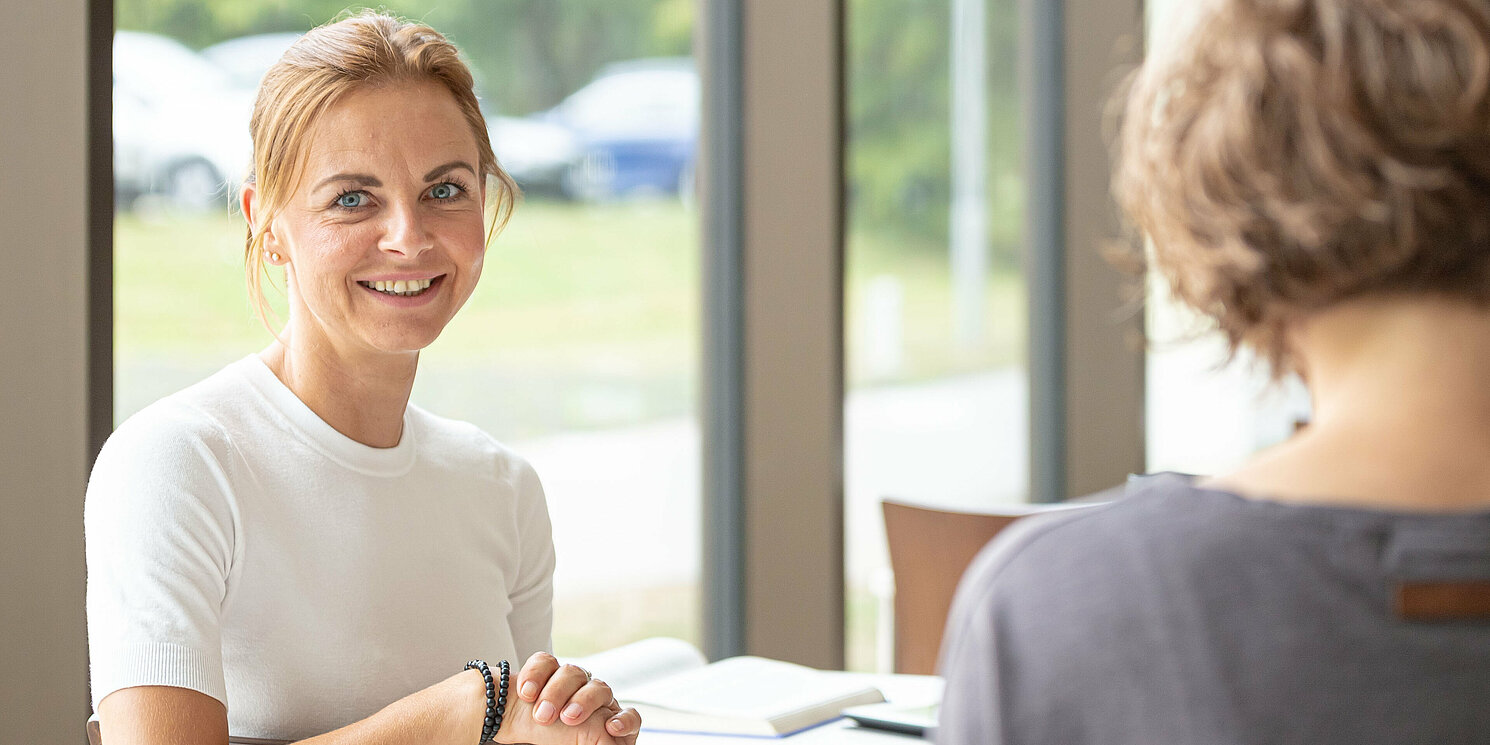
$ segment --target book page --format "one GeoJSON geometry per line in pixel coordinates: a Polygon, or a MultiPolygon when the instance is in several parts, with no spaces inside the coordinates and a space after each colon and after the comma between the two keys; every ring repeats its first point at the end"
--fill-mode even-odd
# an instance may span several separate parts
{"type": "MultiPolygon", "coordinates": [[[[676,674],[617,694],[624,701],[719,717],[772,720],[873,691],[861,682],[845,679],[791,663],[752,657],[737,657],[676,674]]],[[[869,700],[883,700],[877,694],[869,700]]]]}
{"type": "Polygon", "coordinates": [[[703,667],[707,661],[703,654],[688,642],[675,638],[655,637],[628,644],[581,658],[566,661],[584,668],[609,685],[618,697],[625,700],[630,690],[650,681],[659,680],[675,673],[703,667]]]}

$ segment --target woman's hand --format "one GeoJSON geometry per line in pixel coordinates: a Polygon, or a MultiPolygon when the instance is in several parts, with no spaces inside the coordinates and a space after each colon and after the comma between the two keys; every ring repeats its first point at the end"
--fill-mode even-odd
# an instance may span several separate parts
{"type": "Polygon", "coordinates": [[[640,729],[641,717],[633,708],[622,710],[608,685],[577,666],[560,664],[554,656],[545,652],[538,652],[531,656],[518,674],[509,694],[508,709],[503,726],[505,732],[507,720],[515,718],[521,709],[521,716],[542,727],[554,724],[589,727],[593,721],[598,721],[606,734],[622,743],[632,743],[640,729]]]}

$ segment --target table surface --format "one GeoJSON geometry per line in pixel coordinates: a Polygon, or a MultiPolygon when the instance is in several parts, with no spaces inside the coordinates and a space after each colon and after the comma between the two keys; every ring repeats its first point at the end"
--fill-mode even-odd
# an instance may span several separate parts
{"type": "MultiPolygon", "coordinates": [[[[638,745],[722,745],[726,743],[768,745],[774,741],[793,745],[908,745],[922,741],[910,736],[859,727],[849,720],[840,719],[824,725],[803,731],[789,737],[777,739],[648,731],[644,728],[638,739],[638,745]]],[[[935,676],[876,674],[841,672],[824,672],[828,674],[861,681],[865,684],[878,688],[889,702],[911,705],[927,705],[938,702],[941,697],[943,681],[935,676]]]]}

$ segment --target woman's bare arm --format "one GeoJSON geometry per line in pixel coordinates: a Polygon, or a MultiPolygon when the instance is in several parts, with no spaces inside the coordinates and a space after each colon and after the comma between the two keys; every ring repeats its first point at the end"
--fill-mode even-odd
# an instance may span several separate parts
{"type": "MultiPolygon", "coordinates": [[[[478,670],[468,670],[396,701],[370,717],[301,742],[305,745],[389,745],[411,743],[426,745],[471,745],[481,734],[486,704],[485,684],[478,670]]],[[[224,745],[228,742],[227,712],[222,703],[205,694],[189,689],[163,686],[139,686],[113,692],[100,701],[98,713],[104,745],[224,745]]],[[[526,700],[510,692],[502,725],[495,738],[498,743],[534,743],[538,745],[573,745],[578,743],[634,745],[641,719],[632,708],[624,711],[601,705],[582,721],[540,723],[533,715],[538,702],[526,700]],[[614,730],[627,730],[620,736],[614,730]]]]}
{"type": "MultiPolygon", "coordinates": [[[[415,742],[433,745],[471,745],[479,736],[485,711],[485,685],[479,673],[470,669],[399,700],[367,718],[325,734],[302,741],[307,745],[378,745],[415,742]]],[[[103,742],[107,745],[225,745],[228,740],[227,711],[221,702],[196,690],[165,686],[144,686],[122,689],[105,697],[98,706],[103,742]]]]}

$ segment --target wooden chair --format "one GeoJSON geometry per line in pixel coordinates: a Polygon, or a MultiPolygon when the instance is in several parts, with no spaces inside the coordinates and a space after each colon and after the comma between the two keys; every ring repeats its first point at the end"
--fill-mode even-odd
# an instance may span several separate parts
{"type": "Polygon", "coordinates": [[[891,566],[894,576],[894,669],[896,673],[933,674],[954,593],[962,575],[979,551],[998,533],[1019,518],[1051,511],[1081,508],[1084,504],[1028,505],[1011,505],[1005,510],[976,513],[935,509],[884,498],[882,505],[891,566]]]}

